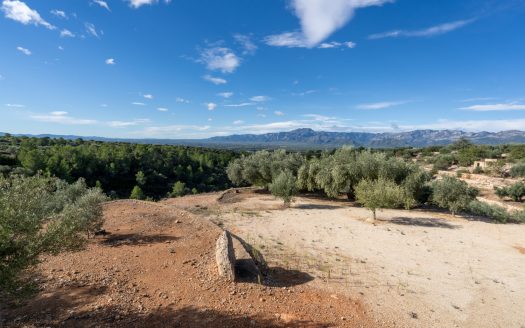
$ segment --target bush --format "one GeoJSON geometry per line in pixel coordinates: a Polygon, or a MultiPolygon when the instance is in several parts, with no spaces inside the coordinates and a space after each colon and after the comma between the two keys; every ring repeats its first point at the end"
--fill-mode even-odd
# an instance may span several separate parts
{"type": "Polygon", "coordinates": [[[296,186],[297,180],[294,176],[291,171],[285,171],[280,173],[270,185],[269,188],[271,193],[275,196],[281,198],[284,202],[285,206],[289,206],[293,198],[296,193],[296,186]]]}
{"type": "Polygon", "coordinates": [[[140,200],[144,200],[145,198],[145,196],[142,190],[139,186],[136,185],[132,190],[130,195],[129,198],[131,199],[140,200]]]}
{"type": "Polygon", "coordinates": [[[450,210],[453,215],[468,208],[470,202],[474,200],[478,193],[477,189],[469,187],[467,183],[454,177],[449,176],[445,176],[442,180],[435,182],[432,187],[432,199],[433,203],[442,208],[450,210]]]}
{"type": "Polygon", "coordinates": [[[403,205],[407,206],[408,204],[410,207],[414,200],[407,196],[407,195],[403,188],[392,181],[380,178],[377,180],[371,180],[365,179],[358,183],[355,189],[356,198],[358,202],[368,209],[372,211],[373,219],[376,220],[376,213],[377,209],[388,208],[395,208],[403,205]]]}
{"type": "Polygon", "coordinates": [[[505,208],[497,205],[493,205],[483,202],[477,200],[473,200],[469,205],[467,209],[468,213],[479,216],[488,218],[502,223],[506,223],[511,219],[511,215],[507,212],[505,208]]]}
{"type": "Polygon", "coordinates": [[[510,171],[510,175],[513,177],[520,177],[525,178],[525,163],[518,163],[512,167],[510,171]]]}
{"type": "Polygon", "coordinates": [[[525,184],[518,182],[508,187],[496,188],[495,187],[495,192],[498,197],[503,198],[508,197],[512,199],[513,201],[517,202],[521,202],[523,197],[525,197],[525,184]]]}
{"type": "Polygon", "coordinates": [[[101,203],[107,199],[98,188],[88,189],[84,181],[80,180],[70,185],[58,179],[36,176],[32,177],[16,177],[0,178],[0,292],[12,293],[22,287],[28,287],[21,277],[23,272],[38,263],[39,256],[43,254],[57,254],[63,251],[69,251],[76,250],[82,247],[87,236],[101,228],[103,220],[101,203]]]}
{"type": "Polygon", "coordinates": [[[180,181],[177,181],[173,186],[171,194],[172,197],[181,197],[185,195],[188,191],[186,187],[186,184],[180,181]]]}

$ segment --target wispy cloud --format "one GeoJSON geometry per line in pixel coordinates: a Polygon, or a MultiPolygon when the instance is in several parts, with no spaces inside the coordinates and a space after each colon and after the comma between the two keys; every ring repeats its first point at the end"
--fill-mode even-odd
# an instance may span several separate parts
{"type": "Polygon", "coordinates": [[[234,39],[242,46],[243,50],[243,55],[254,55],[258,48],[253,41],[252,41],[250,36],[241,34],[234,34],[234,39]]]}
{"type": "Polygon", "coordinates": [[[92,3],[96,4],[105,9],[111,12],[111,11],[106,1],[98,0],[93,0],[92,3]]]}
{"type": "Polygon", "coordinates": [[[70,31],[66,29],[64,29],[60,32],[60,36],[63,37],[71,37],[71,38],[75,37],[75,34],[74,34],[70,31]]]}
{"type": "Polygon", "coordinates": [[[373,110],[384,109],[393,107],[409,103],[409,101],[386,101],[382,102],[364,104],[361,104],[356,106],[357,109],[369,110],[373,110]]]}
{"type": "Polygon", "coordinates": [[[177,103],[190,103],[190,101],[186,99],[179,97],[177,97],[176,100],[177,103]]]}
{"type": "Polygon", "coordinates": [[[33,25],[38,26],[40,25],[51,30],[57,28],[43,19],[37,11],[32,9],[25,3],[21,1],[17,0],[4,0],[2,3],[1,9],[4,13],[5,17],[16,21],[26,25],[32,24],[33,25]]]}
{"type": "Polygon", "coordinates": [[[227,82],[228,81],[222,78],[216,77],[214,77],[209,75],[205,75],[204,77],[203,75],[203,79],[212,83],[218,85],[226,84],[227,82]]]}
{"type": "Polygon", "coordinates": [[[105,64],[110,65],[115,65],[116,63],[115,59],[113,58],[109,58],[105,60],[105,64]]]}
{"type": "MultiPolygon", "coordinates": [[[[150,5],[155,4],[159,2],[159,0],[127,0],[132,8],[138,8],[144,5],[150,5]]],[[[168,4],[172,1],[170,0],[165,0],[163,2],[166,4],[168,4]]]]}
{"type": "Polygon", "coordinates": [[[516,103],[512,102],[514,103],[506,103],[492,104],[476,105],[465,107],[459,108],[463,110],[476,111],[508,111],[525,110],[525,104],[516,103]]]}
{"type": "Polygon", "coordinates": [[[271,99],[269,98],[271,97],[265,96],[253,96],[255,97],[251,97],[250,100],[254,102],[265,102],[271,99]]]}
{"type": "Polygon", "coordinates": [[[167,112],[170,110],[164,107],[158,107],[157,110],[161,112],[167,112]]]}
{"type": "Polygon", "coordinates": [[[86,32],[90,35],[95,36],[93,37],[99,38],[99,35],[94,24],[87,22],[84,25],[86,29],[86,32]]]}
{"type": "Polygon", "coordinates": [[[111,127],[117,128],[121,128],[135,126],[147,124],[151,122],[149,119],[134,119],[136,120],[128,121],[114,121],[104,122],[101,124],[107,125],[111,127]]]}
{"type": "Polygon", "coordinates": [[[9,103],[4,105],[7,107],[12,108],[24,108],[25,106],[26,105],[18,104],[11,104],[9,103]]]}
{"type": "Polygon", "coordinates": [[[81,119],[69,116],[67,112],[63,111],[55,111],[48,114],[40,115],[32,115],[31,118],[40,122],[53,123],[63,124],[70,125],[87,125],[96,124],[97,122],[96,120],[86,119],[81,119]]]}
{"type": "Polygon", "coordinates": [[[217,104],[212,102],[206,104],[208,110],[211,111],[215,110],[217,108],[217,104]]]}
{"type": "Polygon", "coordinates": [[[301,32],[287,32],[275,35],[268,36],[265,40],[268,45],[276,46],[313,48],[329,37],[333,33],[342,27],[352,19],[357,9],[373,6],[380,6],[386,3],[393,2],[393,0],[334,0],[330,1],[322,0],[291,0],[291,5],[295,14],[300,19],[301,32]]]}
{"type": "Polygon", "coordinates": [[[235,94],[232,92],[224,92],[216,94],[219,96],[227,99],[233,96],[235,94]]]}
{"type": "Polygon", "coordinates": [[[277,116],[283,116],[286,114],[284,112],[280,111],[274,111],[274,114],[277,116]]]}
{"type": "Polygon", "coordinates": [[[52,10],[49,12],[57,17],[61,18],[66,19],[68,18],[66,13],[64,11],[55,9],[53,10],[52,10]]]}
{"type": "Polygon", "coordinates": [[[28,49],[20,46],[19,45],[16,49],[25,55],[29,56],[33,53],[28,49]]]}
{"type": "Polygon", "coordinates": [[[334,42],[329,42],[321,43],[318,47],[318,48],[323,49],[330,49],[344,47],[352,49],[356,47],[358,45],[355,43],[350,41],[346,42],[340,42],[332,41],[334,42]]]}
{"type": "Polygon", "coordinates": [[[236,120],[233,122],[231,122],[235,125],[239,125],[244,124],[244,121],[242,120],[236,120]]]}
{"type": "Polygon", "coordinates": [[[146,106],[146,104],[141,102],[133,102],[132,105],[141,106],[146,106]]]}
{"type": "Polygon", "coordinates": [[[378,39],[388,38],[407,37],[427,37],[439,35],[447,33],[456,30],[472,23],[476,20],[474,19],[470,19],[468,20],[461,20],[442,24],[419,30],[415,30],[411,31],[407,30],[395,30],[382,33],[373,34],[368,37],[373,40],[378,39]]]}
{"type": "Polygon", "coordinates": [[[231,104],[223,105],[226,107],[242,107],[253,106],[256,104],[252,103],[246,102],[244,103],[235,104],[231,104]]]}
{"type": "Polygon", "coordinates": [[[143,96],[145,99],[149,99],[150,100],[154,98],[152,94],[144,94],[143,96]]]}
{"type": "Polygon", "coordinates": [[[223,73],[232,73],[240,66],[241,60],[231,49],[224,47],[211,47],[213,48],[208,48],[201,51],[199,61],[205,64],[208,69],[214,71],[219,71],[223,73]]]}

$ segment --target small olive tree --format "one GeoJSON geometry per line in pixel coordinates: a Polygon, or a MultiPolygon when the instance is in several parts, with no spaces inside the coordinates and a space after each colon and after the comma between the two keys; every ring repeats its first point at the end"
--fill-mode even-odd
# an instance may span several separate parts
{"type": "Polygon", "coordinates": [[[297,180],[293,174],[289,171],[283,171],[276,177],[269,187],[270,192],[276,197],[280,198],[284,201],[284,205],[288,207],[292,201],[293,197],[296,193],[297,189],[296,184],[297,184],[297,180]]]}
{"type": "Polygon", "coordinates": [[[355,188],[355,191],[357,202],[361,204],[372,212],[373,220],[376,220],[376,212],[378,209],[389,208],[394,208],[409,204],[410,204],[414,201],[407,194],[403,188],[395,183],[394,181],[383,178],[380,178],[376,180],[372,180],[366,179],[359,182],[355,188]]]}
{"type": "Polygon", "coordinates": [[[101,203],[107,199],[98,188],[89,189],[84,181],[80,180],[70,185],[63,181],[53,178],[45,178],[40,176],[28,177],[14,177],[0,178],[0,292],[12,293],[22,287],[27,287],[22,277],[23,272],[38,263],[39,256],[43,254],[57,254],[63,251],[69,251],[81,248],[89,234],[101,229],[103,221],[102,208],[101,203]]]}
{"type": "Polygon", "coordinates": [[[525,198],[525,184],[519,182],[507,187],[497,188],[496,186],[495,191],[495,192],[498,197],[503,198],[508,197],[512,199],[513,201],[517,202],[521,202],[523,198],[524,196],[525,198]]]}
{"type": "Polygon", "coordinates": [[[432,199],[433,203],[442,208],[450,210],[453,215],[468,208],[469,204],[475,199],[479,192],[476,188],[469,187],[467,183],[452,176],[446,176],[441,180],[435,182],[432,187],[432,199]]]}

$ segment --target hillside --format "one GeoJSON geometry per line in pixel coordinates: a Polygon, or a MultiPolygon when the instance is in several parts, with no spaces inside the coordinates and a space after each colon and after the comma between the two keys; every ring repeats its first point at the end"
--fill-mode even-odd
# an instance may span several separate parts
{"type": "MultiPolygon", "coordinates": [[[[23,135],[42,138],[62,138],[69,140],[79,139],[110,142],[122,142],[142,144],[177,145],[235,149],[253,149],[285,147],[295,149],[310,149],[335,148],[345,145],[379,148],[408,147],[421,147],[451,144],[460,138],[466,138],[477,144],[498,145],[502,144],[525,143],[525,132],[514,130],[495,132],[468,132],[457,130],[418,130],[405,132],[385,133],[350,132],[336,132],[316,131],[304,128],[286,132],[259,134],[248,134],[212,137],[205,139],[125,139],[90,136],[60,135],[45,134],[37,135],[23,135]]],[[[0,132],[0,136],[6,134],[0,132]]]]}

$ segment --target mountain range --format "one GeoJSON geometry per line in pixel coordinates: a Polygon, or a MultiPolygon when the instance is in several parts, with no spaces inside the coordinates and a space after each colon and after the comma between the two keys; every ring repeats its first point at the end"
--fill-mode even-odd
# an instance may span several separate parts
{"type": "Polygon", "coordinates": [[[40,135],[25,135],[27,136],[72,139],[82,138],[86,140],[139,143],[144,144],[162,144],[196,146],[223,148],[257,149],[266,148],[291,148],[312,149],[333,148],[347,145],[377,148],[408,147],[420,147],[450,144],[461,138],[465,138],[476,144],[486,144],[493,145],[513,143],[525,143],[525,132],[514,130],[498,132],[468,132],[456,130],[418,130],[406,132],[384,133],[350,132],[334,132],[318,131],[304,128],[286,132],[259,134],[248,134],[213,137],[206,139],[126,139],[95,137],[81,137],[73,135],[54,135],[50,134],[40,135]]]}

